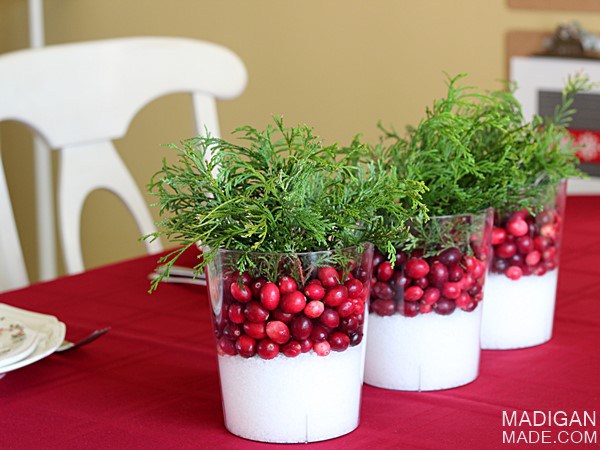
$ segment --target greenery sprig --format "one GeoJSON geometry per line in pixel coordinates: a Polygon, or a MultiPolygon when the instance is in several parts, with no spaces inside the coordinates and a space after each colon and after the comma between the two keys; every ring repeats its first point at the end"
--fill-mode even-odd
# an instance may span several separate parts
{"type": "MultiPolygon", "coordinates": [[[[376,161],[361,165],[353,164],[355,154],[365,151],[359,144],[342,153],[337,145],[325,146],[307,125],[285,128],[282,118],[274,117],[275,127],[270,125],[263,131],[247,126],[235,130],[241,145],[207,135],[183,141],[178,145],[169,146],[179,152],[178,162],[171,165],[164,162],[162,169],[152,178],[149,189],[158,199],[162,220],[158,223],[159,231],[145,238],[154,239],[163,236],[181,247],[162,258],[166,277],[175,260],[191,246],[200,243],[206,248],[203,257],[195,268],[199,272],[214,257],[218,249],[236,250],[242,253],[237,262],[237,270],[244,270],[253,264],[248,255],[253,252],[281,252],[293,256],[299,253],[336,249],[358,245],[368,241],[393,254],[395,239],[408,236],[407,219],[425,215],[420,199],[425,188],[420,181],[402,179],[396,167],[384,172],[376,161]]],[[[151,286],[156,289],[160,277],[151,286]]]]}

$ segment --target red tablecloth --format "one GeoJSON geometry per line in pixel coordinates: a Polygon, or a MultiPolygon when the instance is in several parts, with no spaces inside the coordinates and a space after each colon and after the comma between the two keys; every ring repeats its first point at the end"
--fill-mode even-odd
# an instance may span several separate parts
{"type": "MultiPolygon", "coordinates": [[[[58,316],[68,326],[67,337],[76,338],[99,326],[112,325],[112,331],[91,345],[63,354],[57,354],[6,375],[0,382],[0,448],[103,448],[237,448],[250,449],[279,447],[244,440],[227,433],[223,424],[217,369],[205,287],[165,284],[153,295],[147,295],[147,274],[155,267],[156,257],[145,257],[0,295],[0,302],[58,316]]],[[[599,425],[541,426],[511,427],[503,423],[503,411],[560,413],[597,415],[600,404],[600,197],[570,197],[568,201],[554,333],[551,342],[534,348],[510,351],[483,351],[479,378],[469,385],[445,391],[422,393],[397,392],[364,386],[360,428],[343,437],[302,447],[335,449],[430,448],[503,448],[503,432],[524,431],[529,442],[537,437],[554,440],[586,440],[598,444],[599,425]]]]}

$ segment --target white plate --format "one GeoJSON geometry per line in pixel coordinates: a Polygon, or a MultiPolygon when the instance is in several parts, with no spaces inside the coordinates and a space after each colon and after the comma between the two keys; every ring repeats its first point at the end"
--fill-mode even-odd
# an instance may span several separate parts
{"type": "Polygon", "coordinates": [[[0,303],[0,316],[4,315],[13,317],[20,321],[38,334],[38,343],[33,352],[27,357],[8,365],[0,367],[0,373],[8,372],[20,368],[38,361],[53,353],[63,341],[66,331],[66,326],[54,316],[32,312],[4,304],[0,303]]]}
{"type": "Polygon", "coordinates": [[[38,333],[28,327],[20,321],[8,315],[4,315],[0,314],[0,369],[3,367],[25,358],[35,351],[39,338],[38,333]]]}

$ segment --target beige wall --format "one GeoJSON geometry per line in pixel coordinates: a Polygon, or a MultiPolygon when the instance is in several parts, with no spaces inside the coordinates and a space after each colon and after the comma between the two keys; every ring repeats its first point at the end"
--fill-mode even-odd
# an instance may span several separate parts
{"type": "MultiPolygon", "coordinates": [[[[445,92],[443,71],[450,74],[469,73],[469,84],[485,88],[499,87],[496,81],[505,77],[505,39],[507,30],[524,29],[552,31],[559,22],[579,20],[586,29],[600,30],[600,14],[590,13],[509,10],[504,0],[369,0],[308,0],[300,1],[264,0],[45,0],[46,39],[48,44],[131,35],[178,35],[208,40],[226,45],[238,53],[247,65],[250,79],[247,90],[239,99],[220,105],[221,126],[224,135],[237,126],[248,124],[263,127],[273,114],[283,114],[290,125],[299,122],[311,124],[326,141],[346,142],[356,133],[361,132],[369,139],[375,139],[378,119],[400,128],[419,119],[427,105],[445,92]]],[[[160,145],[192,136],[189,104],[185,98],[177,96],[160,100],[146,108],[134,122],[127,137],[117,144],[140,185],[144,187],[167,151],[160,145]]],[[[89,267],[143,253],[135,229],[118,202],[105,192],[92,195],[86,208],[83,226],[84,256],[89,267]]],[[[2,152],[30,273],[34,280],[37,276],[36,264],[31,143],[27,129],[9,122],[0,126],[2,152]]],[[[1,0],[0,5],[0,53],[27,47],[27,0],[1,0]]]]}

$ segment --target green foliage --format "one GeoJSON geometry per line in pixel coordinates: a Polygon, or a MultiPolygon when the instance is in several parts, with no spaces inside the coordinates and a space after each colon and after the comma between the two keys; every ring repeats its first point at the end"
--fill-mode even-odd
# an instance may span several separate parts
{"type": "Polygon", "coordinates": [[[575,165],[574,147],[565,128],[574,113],[572,106],[574,93],[591,88],[587,77],[576,75],[567,81],[560,104],[551,118],[534,117],[529,123],[525,121],[519,104],[514,96],[514,88],[486,93],[476,93],[472,87],[459,86],[459,82],[465,75],[449,78],[447,96],[435,102],[416,128],[408,128],[406,137],[402,137],[395,132],[380,127],[384,134],[382,141],[371,150],[390,167],[398,167],[405,178],[423,181],[429,189],[422,198],[431,216],[472,213],[491,206],[497,209],[509,207],[532,207],[537,197],[548,185],[567,177],[581,175],[575,165]]]}
{"type": "Polygon", "coordinates": [[[190,246],[200,243],[207,248],[203,259],[195,269],[199,271],[213,258],[218,249],[236,250],[242,252],[237,264],[240,271],[252,265],[249,252],[282,252],[293,256],[299,253],[328,250],[358,245],[369,241],[392,254],[394,238],[408,235],[406,219],[424,214],[420,199],[424,186],[421,182],[401,179],[395,167],[383,173],[376,162],[354,165],[355,157],[364,150],[358,143],[343,152],[335,145],[325,146],[309,127],[302,125],[291,128],[284,127],[282,119],[275,117],[275,126],[268,126],[263,132],[248,126],[233,131],[239,136],[240,145],[210,136],[189,139],[171,147],[179,152],[178,163],[171,165],[164,162],[162,168],[152,179],[148,190],[157,197],[162,219],[158,224],[160,231],[145,238],[154,239],[161,235],[183,247],[162,258],[168,277],[168,270],[178,257],[190,246]],[[394,219],[385,225],[383,217],[394,219]]]}

